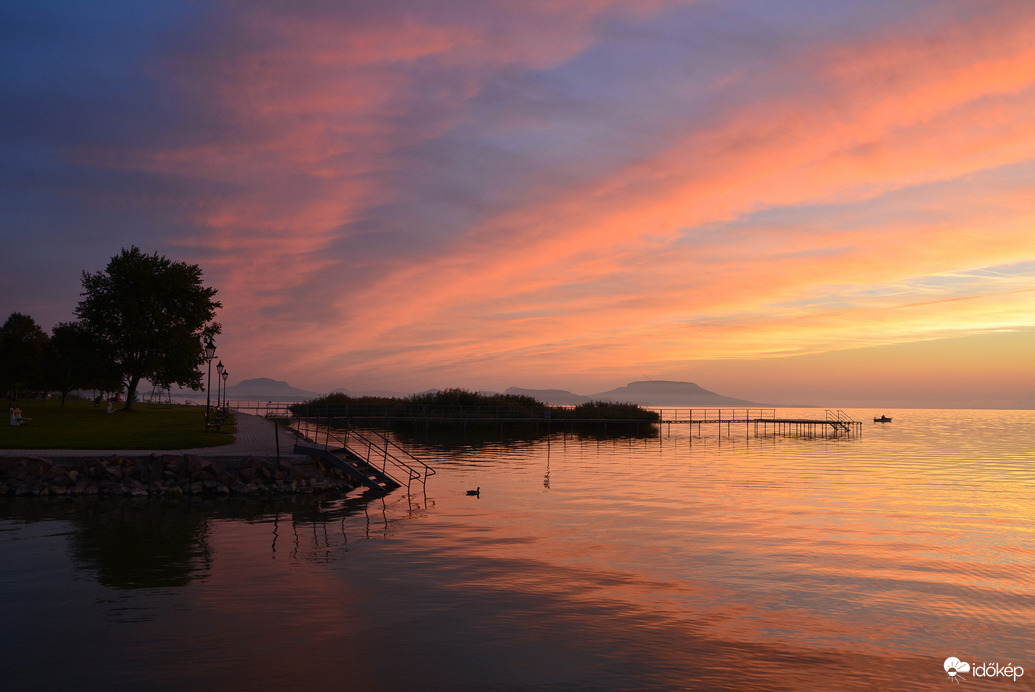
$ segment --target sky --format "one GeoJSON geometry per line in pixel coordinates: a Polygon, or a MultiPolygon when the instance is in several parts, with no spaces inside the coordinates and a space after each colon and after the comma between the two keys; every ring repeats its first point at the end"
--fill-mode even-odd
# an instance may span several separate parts
{"type": "Polygon", "coordinates": [[[637,380],[680,380],[754,402],[840,406],[1035,407],[1035,4],[1028,0],[749,0],[707,1],[629,0],[175,0],[5,0],[0,10],[0,314],[29,313],[45,330],[73,318],[84,271],[96,272],[127,246],[199,265],[222,303],[217,353],[235,381],[266,376],[312,391],[556,388],[592,395],[637,380]]]}

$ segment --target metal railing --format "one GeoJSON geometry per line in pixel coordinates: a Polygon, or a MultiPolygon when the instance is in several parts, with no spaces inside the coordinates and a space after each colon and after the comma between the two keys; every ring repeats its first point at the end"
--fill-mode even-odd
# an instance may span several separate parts
{"type": "Polygon", "coordinates": [[[777,411],[773,408],[657,408],[652,410],[659,414],[661,423],[684,422],[751,422],[759,420],[775,420],[777,411]]]}
{"type": "Polygon", "coordinates": [[[303,417],[296,418],[292,426],[300,437],[329,450],[333,447],[347,450],[397,481],[404,478],[408,487],[415,479],[425,483],[428,477],[436,474],[436,470],[379,432],[358,426],[348,419],[332,418],[303,417]]]}
{"type": "Polygon", "coordinates": [[[293,416],[290,407],[300,403],[296,401],[275,401],[245,400],[229,400],[225,405],[232,410],[239,410],[244,412],[271,418],[288,418],[293,416]]]}
{"type": "Polygon", "coordinates": [[[845,431],[849,431],[853,425],[858,423],[844,412],[845,411],[839,409],[835,411],[828,409],[824,411],[826,419],[832,426],[839,427],[845,431]]]}

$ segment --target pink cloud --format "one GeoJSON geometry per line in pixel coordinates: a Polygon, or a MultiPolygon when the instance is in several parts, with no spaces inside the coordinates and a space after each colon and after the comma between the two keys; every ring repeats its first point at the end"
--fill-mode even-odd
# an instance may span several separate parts
{"type": "Polygon", "coordinates": [[[833,40],[781,47],[766,65],[731,62],[694,87],[715,104],[694,117],[667,119],[663,144],[635,144],[617,135],[592,150],[567,144],[588,131],[621,132],[628,123],[574,107],[564,89],[547,105],[487,116],[482,101],[498,81],[518,73],[579,87],[580,68],[608,39],[599,29],[604,19],[639,27],[680,3],[543,2],[466,7],[414,5],[404,12],[375,11],[359,16],[239,8],[225,39],[172,62],[183,90],[217,113],[222,126],[214,135],[148,151],[82,152],[83,158],[111,167],[191,180],[210,189],[196,197],[187,219],[196,229],[176,242],[199,254],[225,302],[226,348],[240,352],[244,370],[366,381],[467,379],[559,372],[602,374],[655,368],[672,371],[695,359],[799,354],[927,339],[1029,325],[1035,301],[1017,282],[988,279],[979,288],[934,288],[918,297],[917,279],[1033,258],[1031,186],[1007,189],[995,170],[1032,164],[1035,148],[1029,113],[1035,112],[1035,15],[1026,10],[944,18],[932,10],[929,24],[894,25],[833,40]],[[541,166],[515,143],[528,136],[547,160],[549,136],[563,119],[555,145],[594,154],[593,165],[571,160],[563,172],[541,166]],[[498,178],[480,179],[470,147],[489,151],[498,178]],[[455,216],[436,218],[437,207],[461,208],[455,216]]]}
{"type": "MultiPolygon", "coordinates": [[[[630,344],[650,341],[652,320],[676,319],[685,308],[688,320],[712,310],[767,310],[775,302],[846,280],[864,285],[961,267],[989,265],[1030,257],[1034,246],[1021,221],[1031,213],[1030,205],[1017,217],[983,214],[941,222],[856,228],[852,233],[816,229],[799,237],[785,232],[775,244],[787,260],[764,254],[752,263],[752,250],[739,238],[711,260],[723,263],[718,273],[699,263],[697,253],[668,256],[669,265],[650,254],[639,258],[624,256],[642,235],[670,235],[682,226],[727,221],[759,208],[871,197],[1031,159],[1032,131],[1020,125],[1032,108],[1033,54],[1020,40],[1021,48],[1014,54],[987,56],[988,45],[970,46],[973,61],[950,73],[930,73],[923,83],[874,95],[867,81],[837,85],[842,102],[858,103],[857,114],[827,128],[810,103],[765,104],[733,116],[720,129],[693,133],[666,157],[643,163],[625,173],[621,182],[600,182],[598,195],[572,190],[574,200],[530,207],[463,238],[464,250],[418,267],[407,267],[371,289],[372,314],[358,314],[357,324],[390,304],[405,304],[378,333],[398,333],[400,325],[434,314],[473,311],[472,294],[486,298],[485,304],[507,299],[518,288],[549,306],[545,295],[567,284],[628,277],[638,260],[651,266],[649,276],[701,272],[700,286],[683,293],[674,277],[653,287],[663,308],[638,307],[631,317],[644,327],[629,336],[630,344]],[[882,141],[845,159],[845,142],[882,141]],[[704,174],[687,165],[688,160],[708,160],[710,170],[704,174]],[[405,286],[421,285],[420,295],[404,299],[405,286]],[[990,239],[975,249],[975,232],[990,239]],[[388,296],[385,304],[376,304],[376,295],[388,296]],[[762,137],[758,134],[760,122],[768,122],[762,137]],[[654,184],[645,192],[643,178],[654,184]],[[889,257],[889,241],[897,252],[889,257]]],[[[918,321],[916,314],[889,317],[878,304],[865,319],[856,312],[843,328],[818,315],[787,328],[764,330],[756,322],[744,330],[695,324],[692,338],[668,331],[674,353],[689,343],[715,345],[696,350],[697,356],[756,355],[772,352],[816,351],[858,344],[890,343],[1027,323],[1031,296],[1022,294],[990,315],[987,302],[975,297],[973,310],[939,308],[918,321]],[[851,335],[880,327],[876,341],[851,335]]],[[[622,313],[623,296],[610,296],[604,288],[581,303],[561,304],[563,327],[586,343],[606,344],[616,330],[610,326],[622,313]]],[[[550,343],[554,335],[535,319],[534,326],[521,332],[527,344],[550,343]]],[[[611,347],[602,359],[618,360],[630,354],[611,347]]],[[[906,71],[918,56],[906,53],[897,68],[906,71]]],[[[747,235],[765,244],[766,229],[754,228],[747,235]]],[[[941,50],[961,51],[959,47],[944,46],[927,60],[937,64],[941,50]]],[[[675,358],[673,354],[652,352],[644,360],[675,358]]],[[[483,341],[469,350],[500,348],[483,341]]],[[[880,48],[866,45],[863,55],[880,48]]]]}

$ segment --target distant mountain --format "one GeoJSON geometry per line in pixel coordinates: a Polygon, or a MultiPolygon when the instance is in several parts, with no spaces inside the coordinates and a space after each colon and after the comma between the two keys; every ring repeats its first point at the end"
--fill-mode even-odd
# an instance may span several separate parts
{"type": "Polygon", "coordinates": [[[757,406],[762,405],[755,402],[724,396],[704,389],[692,382],[667,381],[635,381],[625,386],[589,396],[595,400],[604,400],[652,406],[680,406],[684,407],[701,406],[757,406]]]}
{"type": "Polygon", "coordinates": [[[372,397],[395,398],[403,398],[410,395],[396,391],[386,390],[377,390],[353,391],[343,387],[335,389],[330,393],[338,393],[353,397],[372,397]]]}
{"type": "Polygon", "coordinates": [[[704,389],[694,383],[673,381],[637,381],[615,389],[591,395],[580,395],[564,390],[548,389],[542,390],[513,387],[506,390],[505,394],[517,394],[530,396],[545,403],[555,405],[573,405],[593,400],[632,403],[647,406],[678,406],[685,407],[718,406],[761,406],[757,403],[725,396],[704,389]]]}
{"type": "Polygon", "coordinates": [[[547,404],[554,405],[575,405],[589,401],[591,397],[575,394],[566,390],[554,389],[541,390],[535,389],[527,389],[515,387],[510,387],[503,394],[528,396],[547,404]]]}
{"type": "MultiPolygon", "coordinates": [[[[557,405],[574,405],[590,401],[611,401],[651,406],[701,407],[714,406],[761,406],[754,402],[725,396],[704,389],[692,382],[665,381],[637,381],[615,389],[590,395],[582,395],[559,389],[531,389],[511,387],[504,394],[526,395],[548,404],[557,405]]],[[[319,397],[320,393],[293,387],[286,382],[265,378],[255,378],[227,387],[226,394],[230,399],[284,401],[298,401],[309,400],[319,397]]],[[[340,387],[335,391],[354,396],[380,396],[400,398],[406,396],[397,392],[383,391],[354,392],[340,387]]]]}
{"type": "Polygon", "coordinates": [[[226,388],[226,396],[230,399],[246,399],[279,401],[294,400],[306,400],[318,397],[319,393],[296,388],[283,381],[279,381],[268,378],[252,378],[226,388]]]}

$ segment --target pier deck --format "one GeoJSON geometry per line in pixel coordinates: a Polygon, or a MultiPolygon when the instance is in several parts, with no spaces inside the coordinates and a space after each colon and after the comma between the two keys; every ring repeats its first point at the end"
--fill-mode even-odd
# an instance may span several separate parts
{"type": "Polygon", "coordinates": [[[657,418],[603,418],[579,416],[574,408],[570,411],[553,406],[550,410],[536,409],[517,411],[513,409],[425,407],[421,410],[376,409],[378,407],[352,407],[352,410],[320,411],[304,418],[312,422],[349,421],[362,425],[391,426],[396,423],[432,425],[473,426],[517,424],[545,426],[557,431],[570,427],[597,425],[606,430],[610,426],[632,427],[653,426],[670,431],[676,426],[688,426],[700,435],[713,426],[720,435],[744,434],[758,436],[829,437],[856,436],[862,433],[862,422],[853,419],[841,410],[825,410],[824,418],[778,417],[776,408],[647,408],[657,414],[657,418]]]}
{"type": "Polygon", "coordinates": [[[777,435],[801,437],[851,436],[861,434],[862,422],[853,419],[841,410],[825,410],[825,418],[777,417],[775,409],[659,409],[660,418],[658,424],[662,426],[685,425],[696,426],[700,435],[706,426],[716,426],[720,433],[725,429],[727,435],[731,434],[734,426],[743,426],[746,434],[763,435],[777,435]]]}

